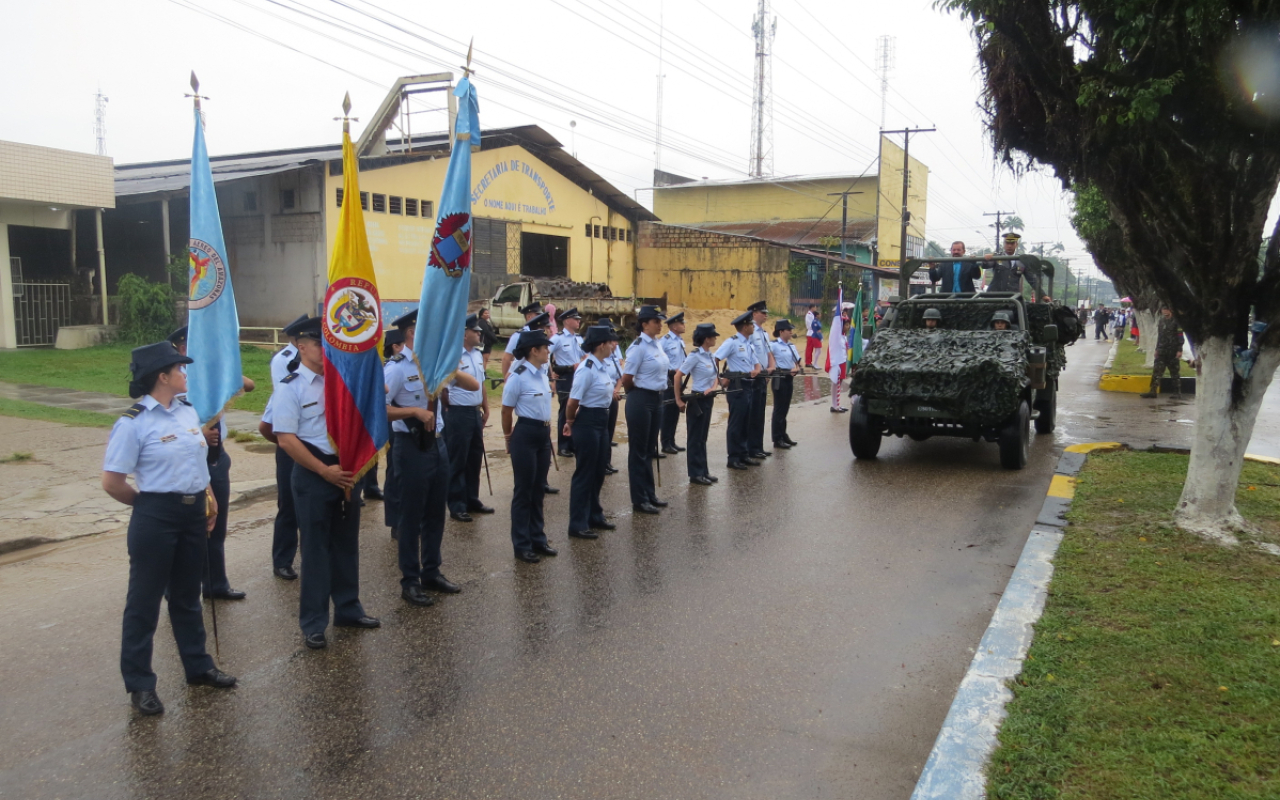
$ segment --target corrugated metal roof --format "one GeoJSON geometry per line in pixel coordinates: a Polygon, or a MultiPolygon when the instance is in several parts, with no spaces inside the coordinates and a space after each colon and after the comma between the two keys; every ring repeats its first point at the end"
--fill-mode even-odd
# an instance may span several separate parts
{"type": "MultiPolygon", "coordinates": [[[[634,221],[658,219],[650,211],[564,150],[560,142],[537,125],[529,125],[482,131],[482,149],[487,150],[510,146],[521,146],[617,212],[634,221]]],[[[316,164],[336,163],[339,170],[342,156],[341,144],[210,157],[210,163],[215,183],[288,171],[316,164]]],[[[183,193],[190,188],[190,160],[178,160],[121,165],[115,167],[115,195],[122,197],[164,192],[183,193]]],[[[414,136],[410,144],[388,141],[388,155],[360,159],[360,170],[373,170],[446,154],[449,148],[449,135],[445,132],[414,136]]]]}

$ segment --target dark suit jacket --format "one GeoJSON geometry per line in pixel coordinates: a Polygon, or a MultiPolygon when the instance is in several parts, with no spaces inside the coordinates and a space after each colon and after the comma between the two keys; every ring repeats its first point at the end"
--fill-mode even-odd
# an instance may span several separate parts
{"type": "Polygon", "coordinates": [[[980,264],[974,263],[940,262],[932,264],[929,269],[929,275],[930,281],[939,285],[939,291],[946,292],[953,292],[953,270],[958,266],[960,270],[960,291],[965,292],[976,292],[975,281],[979,280],[981,276],[980,264]]]}

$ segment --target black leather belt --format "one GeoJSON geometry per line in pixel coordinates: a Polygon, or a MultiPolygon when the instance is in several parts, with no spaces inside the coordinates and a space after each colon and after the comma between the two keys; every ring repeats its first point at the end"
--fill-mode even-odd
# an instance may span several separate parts
{"type": "Polygon", "coordinates": [[[522,424],[543,427],[550,427],[550,420],[537,420],[529,418],[520,417],[516,421],[517,426],[522,424]]]}
{"type": "Polygon", "coordinates": [[[306,442],[301,442],[308,451],[320,461],[327,466],[333,466],[340,464],[339,457],[335,454],[328,454],[321,451],[317,447],[306,442]]]}

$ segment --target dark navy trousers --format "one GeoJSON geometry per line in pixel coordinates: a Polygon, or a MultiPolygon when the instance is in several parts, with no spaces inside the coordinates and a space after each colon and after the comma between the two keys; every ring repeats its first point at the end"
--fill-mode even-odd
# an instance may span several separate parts
{"type": "Polygon", "coordinates": [[[686,403],[686,416],[687,438],[686,447],[687,469],[689,477],[710,476],[707,453],[707,441],[715,398],[697,394],[686,403]]]}
{"type": "Polygon", "coordinates": [[[277,488],[277,513],[274,523],[272,546],[272,556],[273,568],[292,567],[298,548],[298,521],[294,505],[294,497],[292,489],[292,478],[295,462],[281,447],[277,447],[275,457],[277,488]]]}
{"type": "Polygon", "coordinates": [[[445,438],[450,461],[448,503],[449,510],[454,514],[476,509],[483,504],[479,496],[481,472],[484,456],[482,410],[479,406],[448,406],[445,411],[445,438]]]}
{"type": "Polygon", "coordinates": [[[550,427],[545,421],[519,418],[513,428],[509,442],[510,457],[514,474],[514,487],[511,504],[511,536],[514,552],[531,551],[534,543],[547,544],[544,522],[543,507],[546,483],[551,457],[550,427]]]}
{"type": "Polygon", "coordinates": [[[156,676],[152,669],[153,641],[159,618],[161,600],[167,589],[170,622],[187,678],[199,675],[216,666],[204,647],[206,638],[200,596],[200,582],[206,559],[206,507],[204,494],[188,495],[192,502],[182,503],[183,495],[167,493],[140,493],[135,501],[127,535],[127,545],[130,563],[128,588],[123,620],[120,664],[126,691],[155,691],[156,676]]]}
{"type": "Polygon", "coordinates": [[[564,436],[563,431],[566,419],[566,408],[573,383],[575,372],[571,369],[567,374],[555,374],[555,389],[559,404],[559,409],[557,419],[557,432],[558,450],[571,453],[575,451],[575,436],[564,436]]]}
{"type": "Polygon", "coordinates": [[[676,406],[674,399],[677,388],[672,383],[674,376],[674,372],[668,372],[668,388],[662,392],[662,399],[663,403],[661,415],[660,443],[663,448],[673,448],[675,444],[675,435],[681,415],[680,409],[676,406]]]}
{"type": "Polygon", "coordinates": [[[359,533],[360,509],[356,493],[359,484],[351,490],[351,502],[344,502],[344,491],[308,469],[296,464],[291,480],[301,537],[301,575],[299,621],[304,635],[324,632],[329,623],[329,605],[332,600],[335,620],[350,621],[366,616],[359,599],[359,533]]]}
{"type": "Polygon", "coordinates": [[[750,452],[748,440],[748,425],[755,395],[754,380],[745,378],[732,381],[726,393],[729,407],[729,416],[726,434],[726,443],[729,463],[736,462],[748,457],[750,452]]]}
{"type": "Polygon", "coordinates": [[[577,447],[575,469],[571,482],[569,532],[589,530],[594,524],[605,522],[604,513],[599,501],[605,473],[604,468],[610,456],[610,439],[608,435],[608,407],[590,408],[579,406],[573,428],[575,442],[577,447]]]}
{"type": "Polygon", "coordinates": [[[399,516],[395,527],[397,531],[399,564],[402,575],[401,584],[403,588],[421,584],[422,580],[440,575],[441,551],[448,494],[450,465],[447,448],[443,437],[437,436],[424,451],[418,447],[413,434],[393,432],[396,472],[399,477],[399,516]]]}
{"type": "Polygon", "coordinates": [[[747,434],[747,446],[750,453],[762,452],[764,448],[764,435],[766,415],[767,395],[769,380],[762,378],[757,378],[751,382],[749,387],[752,391],[751,407],[749,412],[747,434]]]}
{"type": "Polygon", "coordinates": [[[634,388],[627,395],[625,411],[629,438],[628,469],[632,505],[645,504],[657,498],[652,462],[656,455],[662,408],[660,391],[634,388]]]}
{"type": "Polygon", "coordinates": [[[225,545],[227,530],[231,459],[224,449],[217,462],[210,467],[210,484],[218,509],[214,528],[208,535],[206,541],[208,554],[203,572],[203,591],[205,595],[226,592],[231,589],[226,572],[225,545]]]}
{"type": "MultiPolygon", "coordinates": [[[[608,426],[608,436],[611,448],[616,434],[616,430],[620,407],[620,401],[614,400],[609,407],[608,426]]],[[[612,466],[611,451],[607,463],[612,466]]]]}
{"type": "Polygon", "coordinates": [[[401,482],[395,461],[395,437],[393,434],[389,439],[387,451],[384,456],[387,466],[383,500],[384,520],[385,525],[395,530],[399,514],[399,505],[401,494],[401,482]]]}
{"type": "Polygon", "coordinates": [[[794,377],[788,376],[775,378],[773,410],[771,420],[771,426],[772,442],[776,443],[785,440],[787,436],[787,419],[794,389],[794,377]]]}

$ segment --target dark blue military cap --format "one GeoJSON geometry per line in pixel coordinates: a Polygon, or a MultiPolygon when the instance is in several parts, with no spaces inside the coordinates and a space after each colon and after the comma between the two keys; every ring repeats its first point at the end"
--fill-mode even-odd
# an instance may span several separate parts
{"type": "Polygon", "coordinates": [[[612,341],[618,341],[619,337],[612,327],[603,325],[596,325],[588,328],[582,346],[586,350],[590,350],[599,345],[605,343],[612,341]]]}
{"type": "Polygon", "coordinates": [[[731,324],[737,327],[750,323],[753,324],[753,311],[746,311],[734,319],[731,324]]]}
{"type": "Polygon", "coordinates": [[[557,313],[556,318],[558,322],[562,322],[567,319],[571,318],[582,319],[581,315],[576,307],[557,313]]]}
{"type": "Polygon", "coordinates": [[[520,333],[517,349],[531,349],[542,346],[548,346],[552,343],[542,330],[533,330],[520,333]]]}
{"type": "Polygon", "coordinates": [[[129,366],[133,380],[137,381],[146,376],[167,368],[175,364],[189,364],[194,363],[192,359],[179,353],[171,342],[167,340],[135,348],[131,352],[131,362],[129,366]]]}
{"type": "Polygon", "coordinates": [[[753,312],[762,312],[767,314],[767,301],[762,300],[748,306],[748,311],[753,312]]]}
{"type": "Polygon", "coordinates": [[[287,325],[282,327],[282,331],[286,333],[286,335],[293,335],[288,333],[289,329],[294,326],[306,321],[308,318],[308,314],[302,314],[287,325]]]}
{"type": "Polygon", "coordinates": [[[672,325],[672,324],[684,322],[685,311],[684,313],[683,311],[668,318],[667,321],[668,326],[672,325]]]}
{"type": "Polygon", "coordinates": [[[403,344],[406,342],[405,331],[397,328],[394,328],[386,331],[384,339],[386,345],[403,344]]]}
{"type": "Polygon", "coordinates": [[[392,322],[393,326],[402,330],[410,326],[416,325],[418,317],[419,310],[416,308],[403,315],[392,322]]]}
{"type": "Polygon", "coordinates": [[[167,341],[171,343],[176,347],[186,342],[188,334],[188,326],[185,325],[171,332],[167,337],[167,341]]]}
{"type": "Polygon", "coordinates": [[[322,338],[321,327],[321,319],[318,315],[314,317],[301,317],[290,324],[283,330],[287,335],[293,338],[313,338],[318,340],[322,338]]]}
{"type": "MultiPolygon", "coordinates": [[[[529,320],[526,324],[532,330],[537,330],[546,326],[547,326],[550,320],[550,316],[544,311],[529,320]]],[[[524,334],[522,334],[522,340],[524,334]]]]}
{"type": "Polygon", "coordinates": [[[529,304],[518,309],[520,313],[525,314],[536,313],[540,313],[543,311],[543,307],[540,302],[535,300],[529,304]]]}
{"type": "Polygon", "coordinates": [[[472,314],[467,316],[464,325],[464,329],[483,333],[483,329],[479,324],[479,318],[477,314],[472,314]]]}
{"type": "Polygon", "coordinates": [[[787,318],[781,318],[775,321],[774,334],[775,336],[784,330],[794,330],[794,326],[787,318]]]}
{"type": "Polygon", "coordinates": [[[662,314],[656,305],[644,305],[639,308],[638,317],[639,321],[644,321],[654,319],[665,320],[666,316],[662,314]]]}
{"type": "Polygon", "coordinates": [[[694,336],[703,338],[719,336],[718,332],[715,327],[714,323],[708,322],[697,324],[694,331],[694,336]]]}

